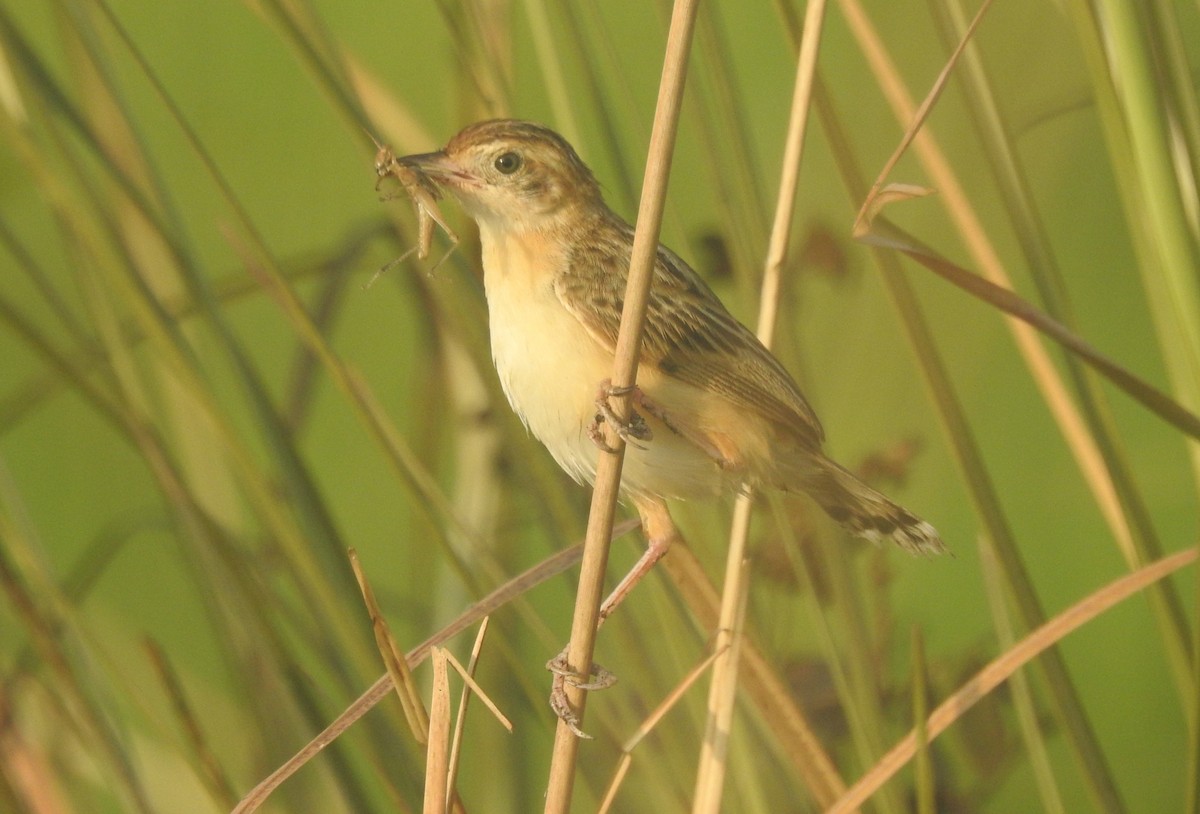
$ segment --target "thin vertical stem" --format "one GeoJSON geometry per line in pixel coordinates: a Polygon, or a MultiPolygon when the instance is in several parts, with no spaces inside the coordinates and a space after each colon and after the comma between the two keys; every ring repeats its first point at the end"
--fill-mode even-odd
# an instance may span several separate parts
{"type": "MultiPolygon", "coordinates": [[[[749,583],[746,550],[753,504],[753,494],[746,492],[738,497],[731,529],[724,590],[714,648],[722,653],[715,662],[708,700],[708,718],[700,756],[693,802],[693,813],[719,811],[723,788],[730,729],[736,695],[740,650],[740,626],[735,624],[740,608],[744,607],[749,583]]],[[[782,268],[788,249],[819,42],[826,4],[824,0],[813,0],[808,5],[798,58],[793,100],[781,174],[780,187],[761,289],[757,335],[767,348],[772,344],[781,285],[782,268]]]]}
{"type": "MultiPolygon", "coordinates": [[[[635,384],[643,327],[658,244],[658,240],[698,1],[677,0],[673,9],[632,250],[627,286],[611,381],[617,388],[635,384]]],[[[608,443],[616,453],[600,453],[567,657],[569,666],[584,675],[590,672],[614,513],[618,495],[624,448],[623,440],[608,431],[608,443]]],[[[563,720],[556,729],[545,808],[546,814],[564,814],[569,809],[579,740],[563,720]]],[[[586,692],[576,687],[567,686],[567,698],[582,722],[586,692]]],[[[627,419],[631,410],[628,397],[615,397],[613,406],[619,416],[627,419]]]]}

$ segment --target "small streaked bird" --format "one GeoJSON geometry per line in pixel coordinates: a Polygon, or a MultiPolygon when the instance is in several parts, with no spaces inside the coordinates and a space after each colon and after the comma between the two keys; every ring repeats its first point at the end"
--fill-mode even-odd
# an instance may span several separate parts
{"type": "MultiPolygon", "coordinates": [[[[598,456],[598,421],[613,420],[605,407],[632,248],[633,228],[605,205],[598,182],[565,139],[542,125],[518,120],[491,120],[467,126],[440,151],[401,158],[452,195],[479,226],[493,360],[511,407],[567,473],[579,482],[594,482],[598,456]]],[[[863,482],[822,452],[823,428],[793,379],[750,330],[733,317],[701,278],[670,249],[658,247],[630,423],[620,429],[627,441],[621,488],[624,497],[638,509],[650,548],[605,604],[604,616],[665,552],[677,534],[664,501],[673,498],[707,498],[748,486],[807,492],[831,518],[854,534],[872,541],[891,540],[912,553],[936,553],[945,549],[934,528],[863,482]]]]}

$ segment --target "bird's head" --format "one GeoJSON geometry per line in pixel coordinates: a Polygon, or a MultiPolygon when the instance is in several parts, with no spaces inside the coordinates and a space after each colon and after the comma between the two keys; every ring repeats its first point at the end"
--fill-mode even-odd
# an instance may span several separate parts
{"type": "Polygon", "coordinates": [[[599,186],[591,172],[567,141],[546,126],[518,120],[490,120],[468,126],[460,132],[440,151],[401,158],[400,163],[417,169],[459,201],[468,214],[484,227],[503,230],[543,229],[566,221],[591,207],[603,204],[599,186]]]}

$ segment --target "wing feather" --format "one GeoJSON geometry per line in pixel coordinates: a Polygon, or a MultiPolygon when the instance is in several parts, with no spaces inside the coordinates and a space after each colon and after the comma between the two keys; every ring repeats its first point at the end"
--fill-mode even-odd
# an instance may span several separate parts
{"type": "MultiPolygon", "coordinates": [[[[643,336],[641,364],[650,364],[668,376],[717,394],[788,429],[802,445],[814,450],[820,447],[824,435],[821,425],[790,375],[749,330],[731,315],[703,280],[685,262],[667,248],[659,246],[643,336]]],[[[598,223],[589,239],[576,241],[564,271],[555,280],[555,292],[561,301],[595,338],[610,349],[615,349],[626,285],[632,242],[632,228],[612,216],[598,223]]]]}

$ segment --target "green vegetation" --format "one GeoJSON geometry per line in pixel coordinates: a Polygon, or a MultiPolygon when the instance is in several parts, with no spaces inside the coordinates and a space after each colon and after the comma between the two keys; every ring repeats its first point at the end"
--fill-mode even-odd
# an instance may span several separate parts
{"type": "MultiPolygon", "coordinates": [[[[441,210],[463,242],[435,271],[447,241],[366,281],[417,242],[412,207],[374,192],[372,134],[399,154],[435,149],[467,122],[501,115],[541,120],[563,132],[597,173],[615,210],[634,218],[671,8],[648,2],[161,3],[0,0],[0,812],[223,812],[326,727],[386,670],[346,550],[355,549],[399,649],[412,650],[512,578],[583,539],[589,492],[569,481],[508,410],[490,363],[478,254],[469,221],[448,201],[441,210]]],[[[1044,621],[1149,563],[1196,548],[1200,511],[1200,271],[1199,7],[1165,0],[997,4],[988,10],[914,140],[882,182],[930,187],[936,195],[892,202],[862,240],[852,234],[857,213],[977,11],[956,0],[897,3],[840,0],[826,12],[774,347],[822,415],[832,454],[937,526],[954,556],[923,560],[847,539],[802,498],[761,499],[752,524],[747,637],[723,797],[728,812],[820,811],[990,660],[1029,658],[1016,644],[1044,621]],[[972,296],[931,270],[1010,287],[1031,307],[1038,331],[1007,317],[995,292],[972,296]],[[1059,340],[1080,338],[1120,368],[1114,375],[1059,340]]],[[[915,753],[862,811],[1200,811],[1196,569],[1185,566],[1111,607],[1083,608],[1078,629],[983,697],[943,733],[918,726],[915,753]]],[[[701,3],[662,234],[753,325],[778,187],[804,9],[800,3],[701,3]]],[[[719,593],[733,502],[672,507],[687,538],[600,631],[596,656],[621,682],[589,698],[573,810],[596,811],[629,737],[709,651],[708,590],[684,579],[704,572],[719,593]]],[[[576,571],[567,569],[494,610],[474,678],[515,727],[511,735],[475,700],[467,716],[457,786],[466,812],[540,812],[554,730],[544,663],[568,638],[576,571]]],[[[422,809],[426,755],[392,694],[276,790],[262,811],[378,812],[422,809]]],[[[635,748],[613,811],[689,811],[705,722],[706,674],[635,748]]],[[[637,558],[641,540],[632,532],[613,543],[613,580],[637,558]]],[[[474,626],[444,642],[461,663],[470,659],[474,626]]],[[[433,674],[427,661],[413,671],[428,706],[433,674]]]]}

